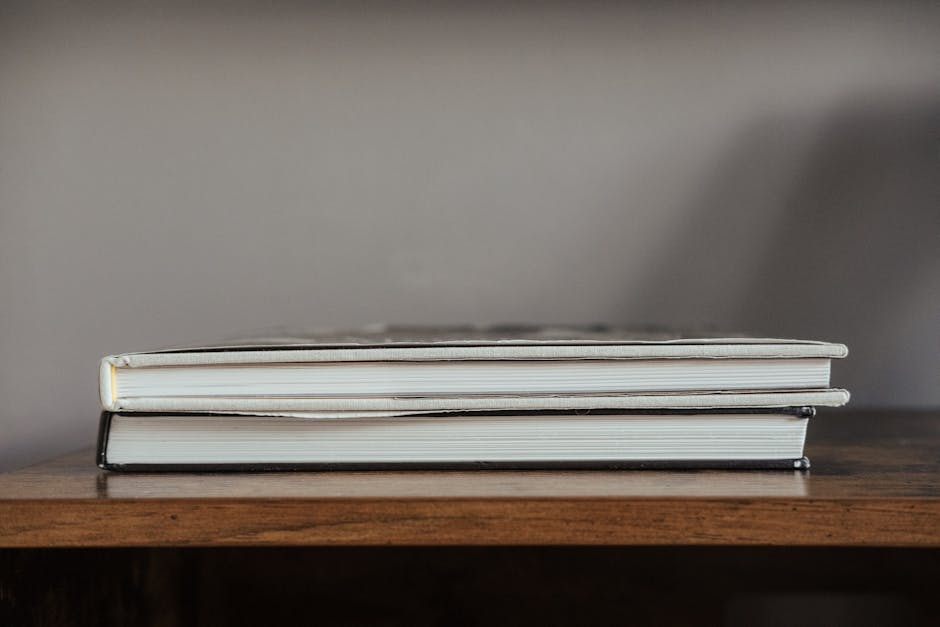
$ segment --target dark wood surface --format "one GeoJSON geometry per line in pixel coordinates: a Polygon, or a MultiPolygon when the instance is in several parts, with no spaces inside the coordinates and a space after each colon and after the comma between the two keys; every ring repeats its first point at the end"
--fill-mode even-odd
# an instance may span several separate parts
{"type": "Polygon", "coordinates": [[[90,449],[0,476],[0,547],[351,545],[631,545],[940,546],[940,414],[890,411],[862,412],[823,410],[811,423],[806,450],[813,463],[811,471],[602,471],[344,472],[248,474],[119,474],[97,470],[90,449]]]}

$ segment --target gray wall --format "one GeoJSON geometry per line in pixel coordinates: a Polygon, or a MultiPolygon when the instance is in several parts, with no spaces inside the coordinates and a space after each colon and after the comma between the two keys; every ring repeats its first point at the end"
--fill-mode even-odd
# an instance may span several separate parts
{"type": "Polygon", "coordinates": [[[92,443],[97,422],[96,367],[99,356],[275,325],[355,325],[368,322],[602,321],[701,324],[847,342],[853,354],[835,370],[834,382],[852,389],[854,406],[938,406],[940,281],[940,63],[940,5],[905,3],[808,5],[743,3],[700,10],[695,3],[590,4],[436,3],[425,9],[360,4],[332,6],[221,4],[195,11],[168,2],[131,10],[121,3],[68,9],[32,2],[0,7],[0,467],[10,467],[92,443]]]}

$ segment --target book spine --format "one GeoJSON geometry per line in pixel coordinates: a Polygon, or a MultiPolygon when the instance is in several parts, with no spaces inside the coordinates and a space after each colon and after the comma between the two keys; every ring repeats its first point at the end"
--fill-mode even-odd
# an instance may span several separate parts
{"type": "Polygon", "coordinates": [[[116,409],[115,370],[116,366],[113,358],[107,357],[101,360],[99,366],[99,397],[101,406],[104,410],[113,411],[116,409]]]}
{"type": "Polygon", "coordinates": [[[98,434],[96,448],[96,463],[98,467],[107,470],[112,469],[107,460],[107,446],[108,436],[110,428],[112,416],[112,412],[103,411],[100,416],[98,434]]]}

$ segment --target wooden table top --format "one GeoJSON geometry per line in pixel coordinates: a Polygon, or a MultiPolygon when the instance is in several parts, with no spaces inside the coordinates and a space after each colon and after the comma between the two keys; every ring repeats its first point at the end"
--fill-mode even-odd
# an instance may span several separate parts
{"type": "Polygon", "coordinates": [[[310,545],[711,545],[940,546],[940,414],[919,412],[823,410],[811,421],[806,450],[813,464],[810,471],[477,471],[321,472],[250,474],[128,474],[103,472],[94,465],[93,451],[86,450],[0,476],[0,547],[310,545]]]}

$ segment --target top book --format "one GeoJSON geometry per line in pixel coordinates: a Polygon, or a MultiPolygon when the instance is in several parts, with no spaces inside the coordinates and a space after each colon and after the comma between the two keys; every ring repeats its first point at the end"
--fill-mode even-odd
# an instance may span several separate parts
{"type": "Polygon", "coordinates": [[[100,392],[103,408],[112,411],[239,412],[289,414],[303,412],[373,411],[465,411],[763,407],[843,404],[849,399],[846,391],[829,389],[830,360],[848,354],[845,345],[814,341],[760,338],[723,334],[560,326],[495,326],[487,327],[369,327],[352,331],[299,334],[280,333],[221,342],[104,357],[100,371],[100,392]]]}

